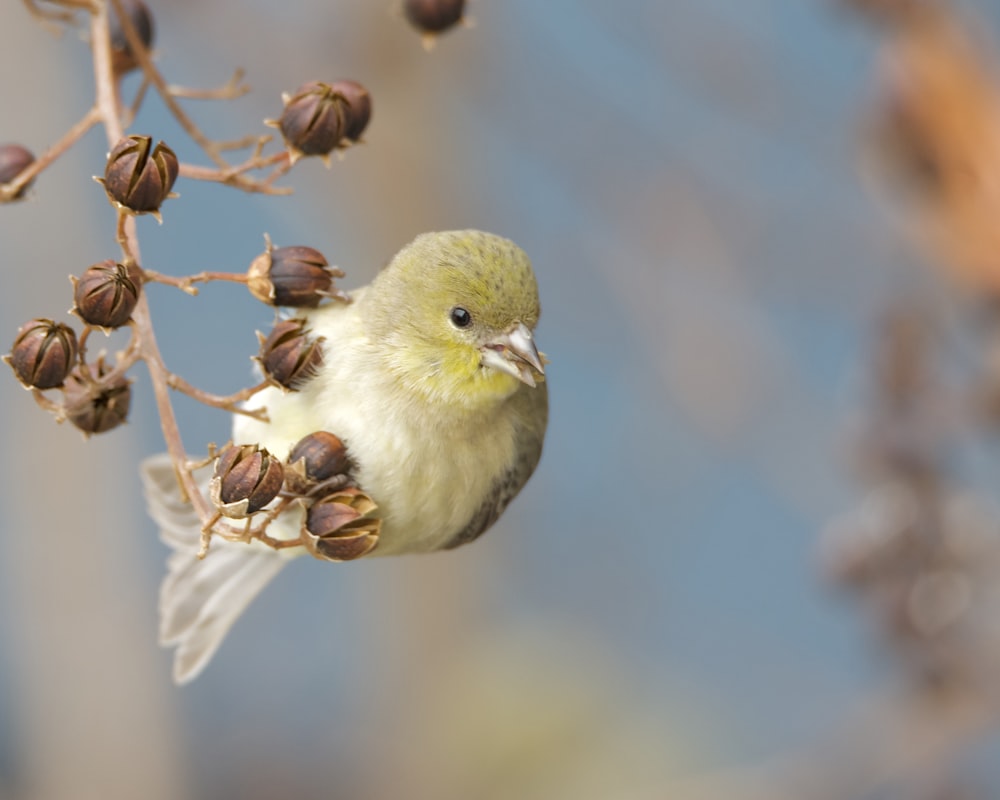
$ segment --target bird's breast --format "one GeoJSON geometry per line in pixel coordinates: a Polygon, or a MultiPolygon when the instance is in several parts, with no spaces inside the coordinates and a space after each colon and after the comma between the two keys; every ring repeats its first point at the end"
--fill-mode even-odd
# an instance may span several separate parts
{"type": "Polygon", "coordinates": [[[442,419],[443,413],[432,407],[421,407],[386,399],[381,402],[345,394],[330,404],[325,413],[329,429],[343,438],[356,465],[357,483],[379,503],[383,524],[379,545],[373,555],[432,551],[445,546],[464,528],[513,457],[514,445],[512,433],[500,420],[478,425],[470,420],[442,419]]]}

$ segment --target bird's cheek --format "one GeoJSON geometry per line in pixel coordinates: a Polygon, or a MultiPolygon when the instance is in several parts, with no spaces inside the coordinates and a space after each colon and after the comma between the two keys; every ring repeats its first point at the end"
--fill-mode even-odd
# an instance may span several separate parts
{"type": "Polygon", "coordinates": [[[473,377],[479,369],[480,363],[480,355],[477,349],[467,345],[461,344],[447,347],[440,360],[440,370],[444,375],[457,381],[467,380],[473,377]]]}

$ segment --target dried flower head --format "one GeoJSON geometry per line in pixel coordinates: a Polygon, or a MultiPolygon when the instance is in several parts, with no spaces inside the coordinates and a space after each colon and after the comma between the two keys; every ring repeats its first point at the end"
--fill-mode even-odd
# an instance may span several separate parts
{"type": "Polygon", "coordinates": [[[342,148],[359,138],[370,120],[371,112],[371,101],[367,90],[355,81],[340,80],[332,83],[314,81],[303,84],[290,96],[286,96],[283,112],[278,121],[269,123],[279,128],[294,160],[304,156],[318,156],[326,158],[335,148],[342,148]]]}
{"type": "Polygon", "coordinates": [[[300,319],[278,321],[267,338],[258,334],[261,344],[258,360],[265,375],[278,385],[289,390],[296,390],[301,383],[311,377],[324,360],[321,344],[324,338],[311,336],[304,320],[300,319]]]}
{"type": "Polygon", "coordinates": [[[69,375],[77,356],[77,340],[74,331],[66,325],[47,319],[33,319],[19,329],[10,353],[3,358],[13,369],[19,381],[27,387],[44,390],[61,386],[69,375]]]}
{"type": "Polygon", "coordinates": [[[67,419],[87,435],[103,433],[116,428],[126,422],[130,407],[131,395],[130,381],[122,375],[113,376],[101,358],[94,365],[81,365],[75,368],[66,380],[64,387],[64,412],[67,419]]]}
{"type": "MultiPolygon", "coordinates": [[[[113,7],[109,20],[112,57],[112,68],[116,74],[122,75],[138,67],[139,63],[130,46],[121,20],[113,7]]],[[[122,7],[138,37],[147,50],[151,47],[154,37],[154,28],[152,15],[145,3],[140,0],[122,0],[122,7]]]]}
{"type": "Polygon", "coordinates": [[[162,142],[153,147],[151,136],[131,135],[121,139],[109,155],[103,182],[109,197],[117,206],[136,214],[147,213],[156,213],[170,193],[179,171],[178,160],[172,150],[162,142]]]}
{"type": "Polygon", "coordinates": [[[88,324],[104,328],[117,328],[128,322],[138,300],[142,285],[141,273],[137,267],[125,265],[108,260],[89,267],[80,278],[74,280],[74,311],[88,324]]]}
{"type": "Polygon", "coordinates": [[[300,87],[286,102],[278,126],[288,147],[295,156],[326,156],[339,144],[345,133],[345,102],[327,83],[309,82],[300,87]]]}
{"type": "Polygon", "coordinates": [[[464,0],[404,0],[404,13],[407,19],[415,28],[425,33],[438,34],[456,25],[462,18],[464,10],[464,0]]]}
{"type": "MultiPolygon", "coordinates": [[[[0,184],[10,183],[22,172],[35,161],[35,157],[29,150],[18,144],[5,144],[0,147],[0,184]]],[[[31,184],[30,181],[14,195],[14,199],[21,199],[31,184]]]]}
{"type": "Polygon", "coordinates": [[[334,288],[334,278],[344,276],[342,271],[329,265],[325,257],[317,250],[304,246],[293,246],[274,248],[268,240],[266,250],[251,263],[247,273],[249,291],[259,300],[270,305],[292,307],[316,307],[323,298],[341,296],[334,288]]]}
{"type": "Polygon", "coordinates": [[[371,497],[357,489],[346,488],[328,495],[310,506],[302,527],[302,541],[308,552],[317,558],[329,561],[343,561],[356,559],[369,553],[378,543],[381,521],[370,516],[377,507],[371,497]]]}
{"type": "Polygon", "coordinates": [[[303,494],[320,484],[348,471],[350,464],[345,445],[339,437],[327,431],[317,431],[303,438],[293,446],[287,460],[288,467],[285,471],[286,483],[292,491],[303,494]]]}
{"type": "Polygon", "coordinates": [[[231,518],[242,518],[263,508],[277,496],[283,484],[284,472],[282,464],[265,449],[255,445],[231,445],[222,451],[216,461],[215,472],[210,484],[211,497],[220,513],[231,518]]]}

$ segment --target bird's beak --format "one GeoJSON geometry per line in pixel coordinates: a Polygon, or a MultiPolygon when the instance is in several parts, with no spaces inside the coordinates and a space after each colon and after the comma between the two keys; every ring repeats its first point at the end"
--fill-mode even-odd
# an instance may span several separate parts
{"type": "Polygon", "coordinates": [[[539,381],[544,379],[544,355],[539,352],[534,342],[531,330],[519,321],[513,328],[481,346],[482,364],[511,375],[529,386],[535,387],[539,381]]]}

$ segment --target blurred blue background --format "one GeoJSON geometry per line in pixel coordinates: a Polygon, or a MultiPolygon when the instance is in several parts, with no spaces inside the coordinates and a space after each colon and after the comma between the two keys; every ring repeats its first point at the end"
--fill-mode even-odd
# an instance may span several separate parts
{"type": "MultiPolygon", "coordinates": [[[[163,446],[147,380],[140,367],[129,427],[87,443],[69,426],[55,427],[13,380],[0,381],[5,420],[0,441],[0,798],[537,797],[656,797],[676,777],[769,759],[817,740],[888,674],[869,625],[822,577],[818,538],[829,519],[860,501],[848,434],[863,405],[874,323],[889,297],[926,280],[865,193],[856,168],[858,117],[870,97],[876,36],[832,2],[785,0],[474,1],[468,10],[476,26],[447,34],[429,54],[406,23],[383,3],[153,0],[158,66],[177,85],[216,86],[242,65],[254,92],[232,103],[185,103],[210,136],[236,139],[280,112],[280,93],[311,79],[355,78],[371,90],[375,114],[365,142],[327,169],[305,160],[283,182],[295,195],[271,199],[181,179],[160,224],[138,220],[145,267],[172,274],[245,269],[269,234],[277,244],[313,245],[348,273],[344,286],[365,284],[399,247],[424,230],[479,227],[512,237],[530,254],[539,277],[544,311],[537,340],[551,359],[551,422],[544,458],[533,480],[487,538],[451,554],[340,565],[297,562],[249,609],[202,678],[183,690],[169,684],[169,655],[155,645],[155,606],[165,552],[142,508],[136,463],[163,446]]],[[[28,202],[0,209],[1,321],[8,338],[29,316],[63,316],[72,301],[66,275],[116,254],[113,212],[91,176],[103,171],[104,135],[96,130],[38,181],[28,202]]],[[[55,38],[10,1],[0,8],[0,95],[5,103],[0,138],[41,150],[86,111],[94,88],[87,48],[71,30],[55,38]]],[[[169,365],[197,386],[226,394],[248,384],[256,330],[268,329],[271,313],[233,285],[211,285],[194,299],[166,287],[148,288],[160,344],[169,365]]],[[[186,445],[193,454],[229,436],[225,415],[177,398],[186,445]]],[[[132,128],[165,139],[185,161],[205,161],[153,96],[132,128]]],[[[984,0],[966,4],[995,26],[1000,14],[984,0]]]]}

